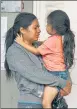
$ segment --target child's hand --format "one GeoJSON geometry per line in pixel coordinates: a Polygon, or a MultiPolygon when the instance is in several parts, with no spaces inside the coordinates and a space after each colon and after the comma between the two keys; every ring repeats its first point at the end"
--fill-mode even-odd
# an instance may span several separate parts
{"type": "Polygon", "coordinates": [[[23,45],[24,42],[23,39],[22,35],[19,35],[17,32],[17,36],[15,40],[18,44],[23,45]]]}

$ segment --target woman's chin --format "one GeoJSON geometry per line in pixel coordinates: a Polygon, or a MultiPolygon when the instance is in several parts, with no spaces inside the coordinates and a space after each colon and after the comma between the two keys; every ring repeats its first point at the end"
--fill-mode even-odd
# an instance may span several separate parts
{"type": "Polygon", "coordinates": [[[34,40],[37,41],[39,39],[37,38],[34,40]]]}

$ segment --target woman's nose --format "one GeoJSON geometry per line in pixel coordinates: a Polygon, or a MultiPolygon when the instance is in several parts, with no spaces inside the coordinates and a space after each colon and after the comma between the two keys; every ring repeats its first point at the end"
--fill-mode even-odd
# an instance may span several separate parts
{"type": "Polygon", "coordinates": [[[42,32],[41,31],[39,27],[38,29],[38,33],[42,32]]]}

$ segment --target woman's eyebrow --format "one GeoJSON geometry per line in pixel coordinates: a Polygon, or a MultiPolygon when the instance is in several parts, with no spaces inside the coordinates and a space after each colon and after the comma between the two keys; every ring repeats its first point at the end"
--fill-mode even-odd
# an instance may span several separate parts
{"type": "Polygon", "coordinates": [[[35,24],[34,27],[40,27],[40,25],[39,24],[35,24]]]}
{"type": "Polygon", "coordinates": [[[38,24],[34,26],[39,27],[41,26],[38,24]]]}

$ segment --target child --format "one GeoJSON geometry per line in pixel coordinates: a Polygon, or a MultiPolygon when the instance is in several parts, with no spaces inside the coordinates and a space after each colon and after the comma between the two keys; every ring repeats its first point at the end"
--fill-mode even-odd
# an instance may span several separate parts
{"type": "MultiPolygon", "coordinates": [[[[66,13],[60,10],[56,10],[52,12],[48,15],[47,20],[47,24],[46,29],[49,35],[50,35],[46,41],[44,41],[42,45],[37,48],[34,48],[34,47],[27,44],[20,40],[21,45],[25,47],[28,50],[33,53],[37,55],[41,54],[42,56],[45,68],[49,71],[49,74],[52,74],[60,77],[64,79],[67,79],[67,75],[68,71],[67,71],[71,66],[72,68],[74,57],[74,47],[75,49],[74,35],[70,29],[70,22],[69,18],[66,13]]],[[[45,86],[43,98],[43,108],[52,108],[52,102],[56,96],[59,90],[60,90],[59,87],[53,87],[45,86]],[[54,91],[54,88],[59,89],[54,91]]]]}

